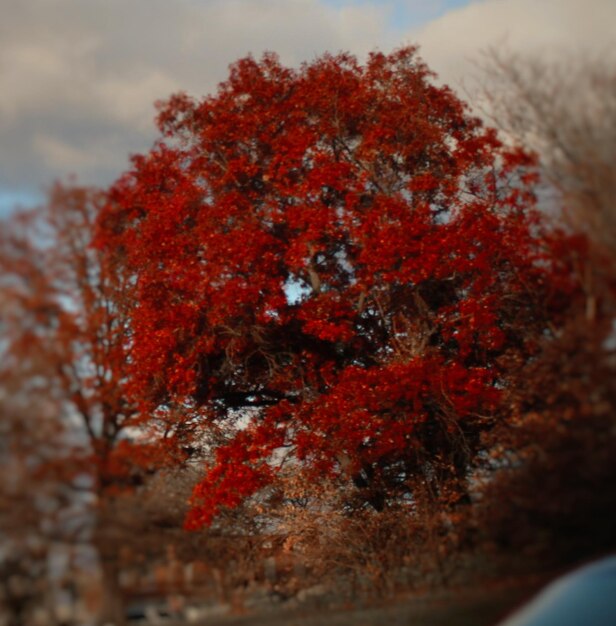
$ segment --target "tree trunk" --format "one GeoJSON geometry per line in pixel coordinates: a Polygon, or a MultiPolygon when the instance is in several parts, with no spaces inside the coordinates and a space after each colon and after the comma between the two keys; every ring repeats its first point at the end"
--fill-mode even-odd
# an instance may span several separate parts
{"type": "Polygon", "coordinates": [[[99,622],[100,626],[112,625],[115,626],[126,626],[125,605],[124,599],[120,585],[119,578],[120,570],[117,557],[113,550],[107,550],[103,547],[98,546],[98,551],[100,563],[101,575],[101,602],[99,618],[99,622]]]}
{"type": "Polygon", "coordinates": [[[117,534],[117,528],[114,528],[114,520],[112,503],[104,498],[101,498],[98,520],[93,539],[93,544],[98,556],[100,571],[100,604],[98,622],[100,626],[112,625],[117,626],[126,626],[126,612],[125,601],[120,584],[119,544],[117,534]]]}

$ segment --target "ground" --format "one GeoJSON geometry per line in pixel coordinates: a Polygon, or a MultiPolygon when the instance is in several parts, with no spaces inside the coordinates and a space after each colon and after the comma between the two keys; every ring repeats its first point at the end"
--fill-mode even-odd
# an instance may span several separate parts
{"type": "MultiPolygon", "coordinates": [[[[417,594],[399,600],[363,608],[351,608],[331,610],[316,610],[284,609],[240,616],[226,616],[207,619],[207,626],[480,626],[491,626],[497,623],[515,608],[531,597],[543,584],[543,579],[534,578],[510,583],[447,591],[436,594],[417,594]]],[[[173,626],[185,626],[179,623],[173,626]]],[[[198,626],[206,626],[204,622],[198,626]]]]}

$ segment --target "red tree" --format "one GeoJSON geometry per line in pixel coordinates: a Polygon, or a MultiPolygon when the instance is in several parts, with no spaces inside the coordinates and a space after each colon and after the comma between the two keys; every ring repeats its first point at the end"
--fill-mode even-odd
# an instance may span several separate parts
{"type": "Polygon", "coordinates": [[[130,392],[146,406],[162,409],[180,404],[198,408],[207,429],[226,432],[202,483],[196,487],[188,527],[206,525],[221,506],[232,507],[274,482],[280,464],[291,457],[307,476],[344,475],[354,482],[363,500],[378,509],[413,492],[414,480],[432,484],[434,494],[461,496],[470,464],[480,446],[480,433],[493,423],[509,364],[525,360],[533,352],[533,338],[543,333],[573,288],[565,268],[549,254],[550,242],[533,207],[533,161],[521,151],[505,149],[448,88],[431,85],[431,74],[410,47],[388,55],[373,53],[363,67],[351,55],[325,56],[296,70],[284,68],[274,55],[239,60],[216,94],[199,102],[178,94],[161,106],[158,121],[163,136],[148,155],[135,157],[133,168],[114,185],[100,220],[100,242],[134,275],[136,306],[130,315],[133,334],[130,392]]]}
{"type": "MultiPolygon", "coordinates": [[[[126,391],[131,333],[128,314],[132,307],[130,276],[123,274],[119,265],[91,246],[94,224],[104,194],[87,188],[54,186],[47,205],[30,213],[18,213],[3,222],[0,231],[0,401],[9,396],[21,412],[6,417],[8,444],[29,442],[24,451],[9,452],[9,458],[24,476],[22,489],[32,502],[50,491],[59,503],[54,524],[48,504],[47,517],[40,525],[53,539],[68,542],[89,540],[98,553],[102,573],[103,599],[101,623],[112,622],[119,625],[125,622],[119,579],[119,552],[133,531],[119,523],[118,508],[126,505],[126,497],[156,469],[185,460],[184,448],[190,444],[190,427],[184,412],[142,413],[126,391]]],[[[27,520],[15,518],[15,525],[25,525],[27,520]]],[[[12,507],[17,516],[20,508],[12,507]]]]}

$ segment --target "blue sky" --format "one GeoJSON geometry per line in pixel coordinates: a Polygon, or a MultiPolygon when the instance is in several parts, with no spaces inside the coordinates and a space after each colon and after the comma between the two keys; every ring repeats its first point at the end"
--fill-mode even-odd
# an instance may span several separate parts
{"type": "Polygon", "coordinates": [[[43,189],[32,188],[32,189],[10,189],[0,190],[0,217],[7,214],[12,210],[22,207],[26,208],[39,204],[44,198],[43,189]]]}
{"type": "Polygon", "coordinates": [[[147,150],[155,137],[153,103],[181,89],[197,96],[210,92],[225,77],[229,63],[244,55],[271,50],[278,52],[283,62],[294,65],[328,51],[348,50],[361,57],[375,48],[385,51],[410,43],[420,43],[422,57],[444,82],[458,88],[475,69],[473,63],[484,49],[506,41],[512,51],[543,55],[549,50],[556,54],[587,49],[595,53],[614,49],[615,0],[172,0],[0,0],[0,143],[0,215],[19,205],[30,205],[44,200],[44,190],[55,180],[74,175],[80,183],[106,186],[127,167],[129,154],[147,150]]]}

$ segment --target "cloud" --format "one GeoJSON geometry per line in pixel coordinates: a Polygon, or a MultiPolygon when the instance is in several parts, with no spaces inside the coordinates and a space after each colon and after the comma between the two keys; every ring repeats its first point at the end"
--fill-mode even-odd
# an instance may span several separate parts
{"type": "Polygon", "coordinates": [[[126,167],[128,154],[146,148],[155,136],[153,102],[181,89],[199,96],[211,91],[226,76],[228,64],[251,52],[258,56],[265,50],[277,50],[285,63],[296,64],[329,50],[352,49],[360,54],[378,46],[387,46],[387,9],[376,4],[329,6],[315,0],[90,0],[0,0],[3,17],[0,33],[0,189],[30,189],[72,172],[85,182],[106,183],[126,167]]]}
{"type": "Polygon", "coordinates": [[[450,12],[419,29],[407,33],[407,38],[420,43],[422,55],[428,64],[438,73],[441,80],[455,87],[460,87],[473,74],[477,72],[476,64],[481,58],[481,52],[493,47],[504,47],[513,53],[545,56],[550,55],[592,55],[612,54],[616,53],[616,37],[614,29],[616,22],[616,2],[612,0],[476,0],[466,6],[450,12]]]}

